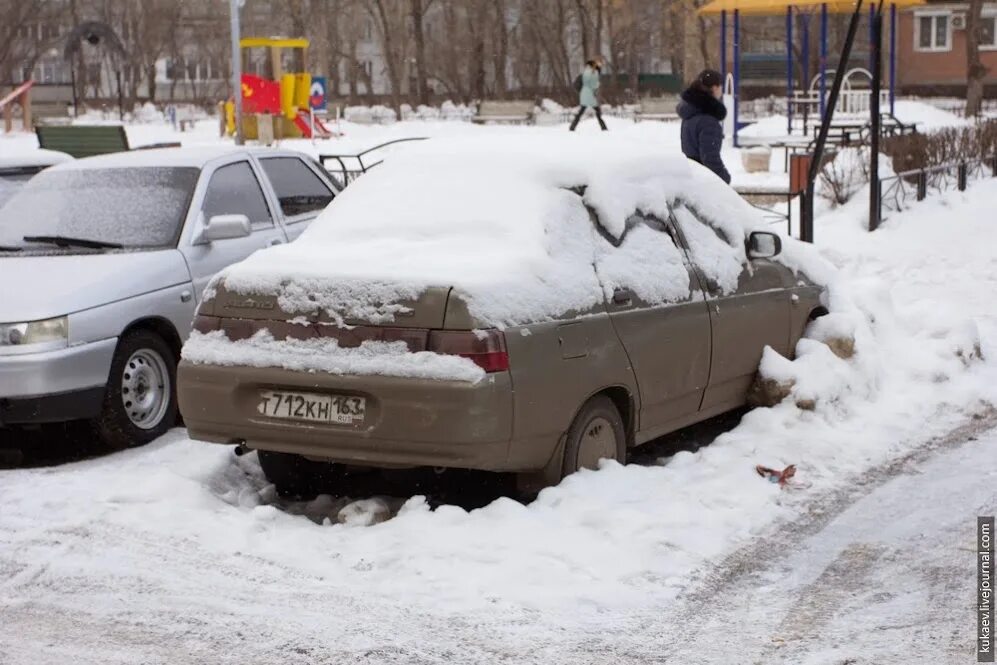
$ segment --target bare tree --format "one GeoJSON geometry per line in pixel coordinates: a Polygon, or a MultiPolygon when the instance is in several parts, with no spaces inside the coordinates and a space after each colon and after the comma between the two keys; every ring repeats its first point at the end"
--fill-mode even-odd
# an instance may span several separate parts
{"type": "Polygon", "coordinates": [[[396,0],[367,0],[366,5],[367,13],[374,22],[381,46],[381,50],[385,63],[385,70],[389,80],[392,105],[399,112],[401,105],[402,83],[405,69],[406,15],[402,5],[396,0]]]}
{"type": "Polygon", "coordinates": [[[412,25],[414,48],[415,81],[416,85],[415,94],[417,104],[428,104],[428,97],[426,67],[426,54],[424,28],[425,13],[432,0],[409,0],[409,14],[412,25]]]}
{"type": "Polygon", "coordinates": [[[984,80],[989,70],[981,62],[979,47],[982,30],[982,10],[983,0],[969,0],[969,10],[967,14],[966,44],[967,68],[966,117],[974,117],[980,114],[984,89],[984,80]]]}

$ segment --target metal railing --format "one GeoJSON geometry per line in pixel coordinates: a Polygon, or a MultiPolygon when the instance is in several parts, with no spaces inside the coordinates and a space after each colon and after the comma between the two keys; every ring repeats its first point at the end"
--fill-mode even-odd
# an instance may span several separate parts
{"type": "Polygon", "coordinates": [[[978,180],[997,176],[997,155],[984,158],[951,163],[902,172],[879,180],[880,221],[885,220],[887,212],[900,212],[909,208],[912,203],[924,200],[927,196],[953,190],[964,191],[970,181],[978,180]]]}
{"type": "Polygon", "coordinates": [[[341,177],[343,186],[349,185],[357,178],[372,168],[382,163],[383,159],[370,163],[365,163],[364,158],[370,154],[389,146],[400,143],[425,140],[430,137],[407,137],[393,140],[377,145],[355,154],[319,154],[319,160],[326,172],[335,177],[341,177]],[[326,162],[336,160],[340,168],[331,170],[326,166],[326,162]],[[347,167],[347,162],[351,163],[347,167]]]}

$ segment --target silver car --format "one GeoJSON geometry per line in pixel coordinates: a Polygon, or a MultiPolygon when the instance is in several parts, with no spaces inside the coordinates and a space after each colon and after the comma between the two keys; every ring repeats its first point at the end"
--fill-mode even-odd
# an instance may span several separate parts
{"type": "Polygon", "coordinates": [[[259,250],[295,239],[340,190],[338,184],[311,158],[291,151],[234,148],[230,146],[133,151],[78,160],[51,167],[31,179],[0,210],[0,409],[0,429],[74,420],[88,420],[105,443],[116,449],[148,442],[177,422],[175,366],[203,290],[215,272],[259,250]]]}

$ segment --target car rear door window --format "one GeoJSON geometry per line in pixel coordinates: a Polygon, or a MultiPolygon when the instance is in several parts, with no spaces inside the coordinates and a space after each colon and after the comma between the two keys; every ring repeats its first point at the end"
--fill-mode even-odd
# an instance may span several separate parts
{"type": "Polygon", "coordinates": [[[745,250],[722,237],[721,232],[703,221],[684,205],[673,206],[673,218],[685,240],[693,263],[698,267],[711,289],[725,295],[736,292],[742,273],[747,267],[742,263],[745,250]]]}
{"type": "Polygon", "coordinates": [[[276,192],[282,212],[285,217],[294,217],[311,213],[315,214],[325,208],[334,199],[334,193],[301,159],[291,157],[262,158],[261,163],[276,192]]]}
{"type": "Polygon", "coordinates": [[[249,163],[242,161],[220,167],[211,176],[202,209],[207,220],[216,215],[245,214],[255,228],[273,227],[273,218],[259,182],[249,163]]]}

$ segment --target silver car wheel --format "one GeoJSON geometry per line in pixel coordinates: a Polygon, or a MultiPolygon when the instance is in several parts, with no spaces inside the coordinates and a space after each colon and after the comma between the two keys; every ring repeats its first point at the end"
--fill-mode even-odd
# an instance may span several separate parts
{"type": "Polygon", "coordinates": [[[577,462],[577,469],[585,468],[594,470],[598,469],[598,460],[603,459],[616,459],[617,449],[616,435],[612,424],[605,418],[600,416],[592,419],[587,425],[579,443],[577,462]]]}
{"type": "Polygon", "coordinates": [[[171,392],[170,375],[166,362],[158,352],[146,348],[135,351],[125,364],[122,375],[121,386],[121,396],[127,416],[134,425],[144,430],[152,429],[159,425],[168,410],[171,392]]]}

